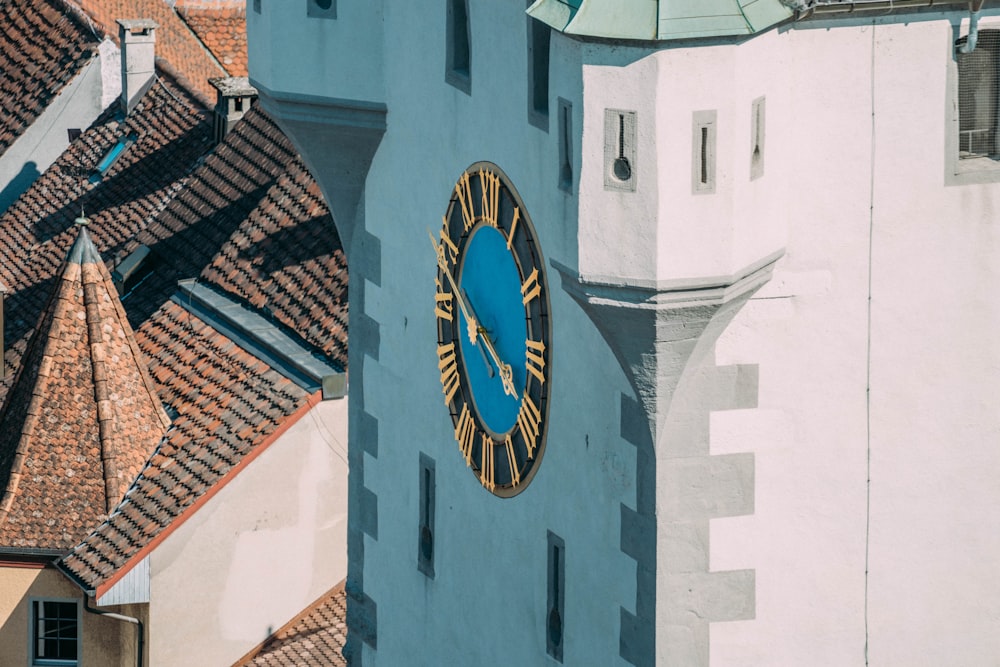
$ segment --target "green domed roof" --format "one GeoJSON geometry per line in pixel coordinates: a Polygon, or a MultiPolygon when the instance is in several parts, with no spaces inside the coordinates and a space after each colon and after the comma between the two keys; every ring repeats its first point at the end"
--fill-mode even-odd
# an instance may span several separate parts
{"type": "Polygon", "coordinates": [[[529,15],[564,33],[585,36],[637,40],[670,40],[687,38],[750,35],[764,30],[792,16],[792,10],[780,0],[536,0],[527,10],[529,15]]]}

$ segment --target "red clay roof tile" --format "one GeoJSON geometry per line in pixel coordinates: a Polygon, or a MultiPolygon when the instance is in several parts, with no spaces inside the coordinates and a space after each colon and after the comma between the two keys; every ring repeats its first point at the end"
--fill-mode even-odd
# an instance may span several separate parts
{"type": "Polygon", "coordinates": [[[244,0],[177,0],[174,7],[178,13],[231,76],[245,77],[248,73],[247,62],[246,12],[244,0]]]}
{"type": "Polygon", "coordinates": [[[117,504],[170,423],[164,413],[109,274],[85,228],[80,228],[40,324],[33,336],[0,418],[0,479],[5,487],[0,504],[0,542],[3,546],[60,550],[70,548],[117,504]]]}
{"type": "Polygon", "coordinates": [[[215,100],[215,89],[208,83],[208,79],[226,75],[224,69],[195,34],[165,1],[158,0],[75,0],[106,35],[117,42],[118,32],[117,19],[127,19],[146,18],[154,20],[159,26],[156,31],[156,54],[167,61],[184,75],[195,89],[210,100],[215,100]]]}
{"type": "Polygon", "coordinates": [[[312,665],[326,667],[346,667],[347,663],[342,653],[346,638],[346,594],[343,582],[323,596],[273,634],[264,642],[235,663],[232,667],[299,667],[312,665]]]}

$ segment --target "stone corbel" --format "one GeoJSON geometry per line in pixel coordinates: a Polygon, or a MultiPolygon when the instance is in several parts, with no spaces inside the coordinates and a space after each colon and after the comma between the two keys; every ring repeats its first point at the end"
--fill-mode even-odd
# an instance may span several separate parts
{"type": "Polygon", "coordinates": [[[697,280],[646,283],[589,279],[553,260],[552,265],[560,274],[563,288],[587,313],[615,354],[650,422],[654,442],[684,369],[711,349],[720,334],[750,297],[770,279],[774,266],[784,253],[782,249],[731,275],[697,280]]]}

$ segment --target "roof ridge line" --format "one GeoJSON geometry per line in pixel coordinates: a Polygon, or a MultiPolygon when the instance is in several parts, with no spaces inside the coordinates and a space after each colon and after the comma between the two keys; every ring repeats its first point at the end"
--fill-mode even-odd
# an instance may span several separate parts
{"type": "Polygon", "coordinates": [[[185,17],[178,12],[175,5],[171,4],[169,8],[202,49],[206,53],[210,59],[222,72],[224,77],[228,77],[232,76],[212,51],[196,32],[191,27],[185,17]]]}
{"type": "Polygon", "coordinates": [[[183,91],[204,107],[201,111],[205,112],[209,112],[214,108],[215,104],[208,96],[196,88],[193,82],[179,69],[164,57],[157,54],[154,58],[155,67],[160,70],[170,78],[174,84],[183,89],[183,91]]]}
{"type": "MultiPolygon", "coordinates": [[[[102,333],[96,284],[91,271],[84,271],[81,262],[81,282],[84,306],[86,315],[87,349],[90,355],[96,404],[102,473],[105,489],[105,512],[110,512],[113,506],[111,498],[117,496],[114,483],[118,476],[115,453],[108,445],[114,426],[114,417],[107,388],[106,352],[102,333]]],[[[81,238],[85,231],[81,229],[81,238]]]]}
{"type": "Polygon", "coordinates": [[[122,499],[132,480],[123,480],[118,464],[118,450],[110,445],[115,442],[116,415],[108,387],[107,348],[102,328],[101,297],[98,291],[103,287],[132,357],[130,366],[134,366],[147,393],[147,398],[164,432],[170,424],[159,396],[152,387],[144,357],[139,350],[126,314],[118,298],[111,275],[87,229],[84,225],[79,230],[77,239],[70,252],[67,264],[74,263],[79,266],[83,303],[86,315],[87,347],[91,362],[101,455],[102,475],[105,494],[105,513],[110,513],[122,499]]]}
{"type": "Polygon", "coordinates": [[[109,38],[107,31],[88,14],[85,9],[72,0],[53,0],[54,3],[61,6],[66,13],[91,32],[99,42],[109,38]]]}

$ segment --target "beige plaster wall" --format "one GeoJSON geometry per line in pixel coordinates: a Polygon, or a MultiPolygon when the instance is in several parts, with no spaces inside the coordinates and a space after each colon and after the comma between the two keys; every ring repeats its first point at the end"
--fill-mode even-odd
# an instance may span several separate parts
{"type": "MultiPolygon", "coordinates": [[[[40,597],[75,599],[81,604],[82,653],[80,663],[81,667],[127,667],[135,664],[135,626],[96,616],[82,610],[83,596],[81,590],[53,568],[44,568],[0,566],[0,665],[14,667],[30,665],[29,648],[29,619],[31,599],[40,597]]],[[[108,611],[120,611],[110,607],[108,611]]]]}
{"type": "Polygon", "coordinates": [[[151,590],[150,659],[156,667],[231,664],[346,577],[347,473],[347,399],[320,402],[150,554],[151,590]]]}

